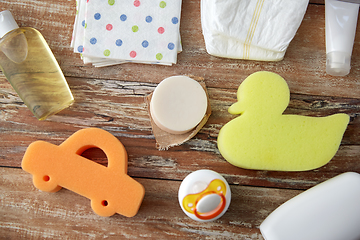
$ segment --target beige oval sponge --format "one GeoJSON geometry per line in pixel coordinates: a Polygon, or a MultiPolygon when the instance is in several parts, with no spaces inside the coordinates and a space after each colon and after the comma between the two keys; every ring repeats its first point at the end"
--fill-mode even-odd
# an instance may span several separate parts
{"type": "Polygon", "coordinates": [[[217,142],[220,153],[230,163],[241,168],[261,170],[290,171],[305,171],[321,167],[330,161],[336,153],[338,149],[349,121],[349,116],[345,114],[336,114],[325,117],[312,117],[296,115],[288,115],[282,114],[288,105],[290,98],[290,92],[286,82],[280,75],[270,72],[263,71],[252,74],[244,80],[239,87],[237,94],[238,101],[227,110],[232,114],[241,114],[223,126],[219,133],[217,142]]]}

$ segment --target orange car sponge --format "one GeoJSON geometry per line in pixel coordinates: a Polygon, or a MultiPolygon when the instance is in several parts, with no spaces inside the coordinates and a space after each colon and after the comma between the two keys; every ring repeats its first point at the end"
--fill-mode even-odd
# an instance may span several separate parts
{"type": "Polygon", "coordinates": [[[283,111],[287,108],[290,98],[290,94],[288,86],[284,79],[280,76],[274,73],[264,71],[255,73],[246,78],[240,86],[237,93],[238,101],[231,106],[228,110],[231,114],[242,114],[224,125],[219,133],[217,142],[219,150],[223,157],[232,164],[242,168],[262,170],[297,171],[311,170],[322,166],[329,162],[336,153],[339,147],[343,135],[349,121],[349,116],[345,114],[337,114],[325,117],[312,117],[293,115],[283,115],[283,111]]]}
{"type": "Polygon", "coordinates": [[[43,141],[38,141],[31,143],[26,151],[22,161],[22,168],[33,175],[34,186],[43,191],[55,192],[64,187],[90,199],[92,208],[94,212],[101,216],[110,216],[116,213],[129,217],[133,216],[137,213],[143,199],[145,192],[144,187],[139,183],[127,175],[127,154],[125,148],[119,140],[107,131],[96,128],[89,128],[80,130],[71,136],[59,146],[54,145],[43,141]],[[84,151],[94,147],[102,149],[108,158],[108,168],[81,156],[84,151]]]}

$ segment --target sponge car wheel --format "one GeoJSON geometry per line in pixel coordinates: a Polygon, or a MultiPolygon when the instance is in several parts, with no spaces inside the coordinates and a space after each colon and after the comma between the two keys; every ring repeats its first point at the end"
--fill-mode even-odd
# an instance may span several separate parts
{"type": "Polygon", "coordinates": [[[91,206],[95,213],[96,213],[101,216],[106,217],[111,216],[117,212],[115,211],[114,211],[111,205],[107,200],[103,199],[102,200],[96,199],[92,199],[91,202],[91,206]]]}
{"type": "Polygon", "coordinates": [[[40,175],[40,174],[38,175],[34,175],[33,178],[33,182],[36,188],[40,189],[42,191],[51,192],[55,192],[59,191],[62,187],[57,184],[55,180],[50,177],[49,175],[44,174],[40,175]]]}

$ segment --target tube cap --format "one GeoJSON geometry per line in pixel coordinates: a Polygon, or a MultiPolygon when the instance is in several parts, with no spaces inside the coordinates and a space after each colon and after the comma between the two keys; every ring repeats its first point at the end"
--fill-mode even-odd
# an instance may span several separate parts
{"type": "Polygon", "coordinates": [[[334,51],[332,52],[327,53],[326,66],[326,72],[331,75],[336,76],[344,76],[350,73],[350,62],[351,56],[349,53],[343,52],[334,51]]]}
{"type": "Polygon", "coordinates": [[[13,30],[19,28],[10,11],[6,10],[1,12],[0,13],[0,37],[1,39],[4,35],[13,30]]]}

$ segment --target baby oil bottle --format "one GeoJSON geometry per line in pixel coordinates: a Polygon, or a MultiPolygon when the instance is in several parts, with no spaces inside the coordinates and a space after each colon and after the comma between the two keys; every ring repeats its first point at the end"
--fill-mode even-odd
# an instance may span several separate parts
{"type": "Polygon", "coordinates": [[[33,28],[27,27],[18,27],[18,26],[9,10],[0,12],[0,66],[3,73],[12,86],[30,110],[39,120],[43,120],[69,106],[73,103],[74,99],[61,69],[48,45],[40,32],[33,28]]]}

